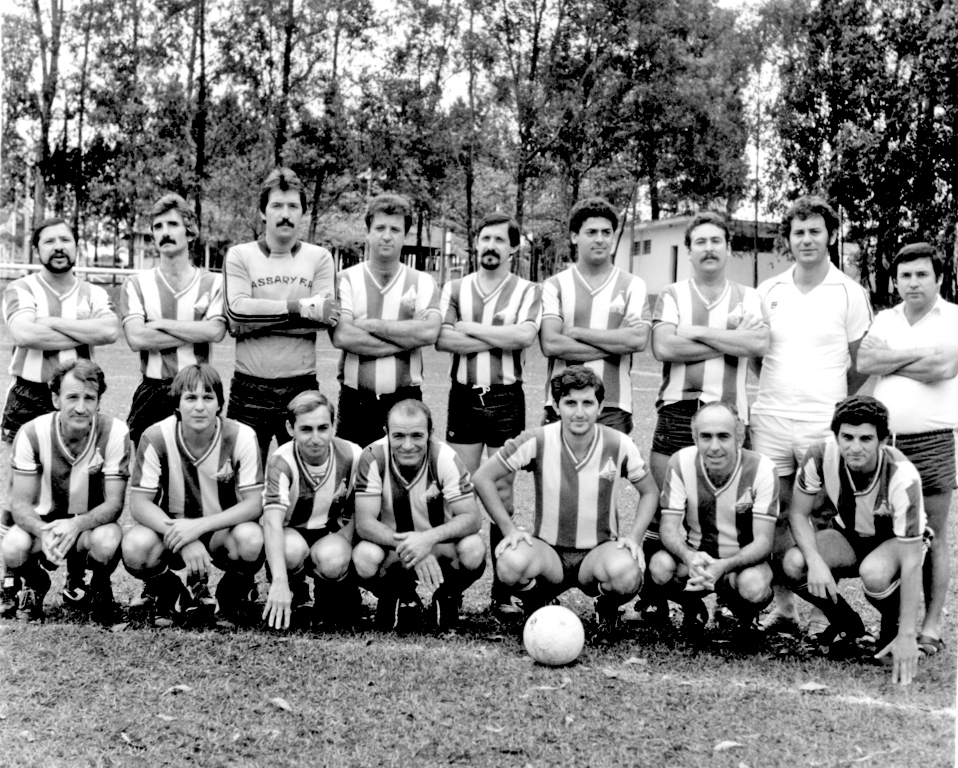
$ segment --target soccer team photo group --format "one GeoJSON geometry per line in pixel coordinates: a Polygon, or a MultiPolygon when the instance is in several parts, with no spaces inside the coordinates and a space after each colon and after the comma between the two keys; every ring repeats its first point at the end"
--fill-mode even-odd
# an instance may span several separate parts
{"type": "Polygon", "coordinates": [[[403,195],[372,195],[365,213],[366,257],[339,271],[329,250],[301,239],[308,191],[292,169],[276,167],[257,190],[263,237],[228,248],[221,274],[194,265],[197,220],[184,198],[170,193],[153,202],[148,218],[158,264],[125,278],[117,297],[77,272],[78,235],[64,218],[44,219],[31,234],[36,269],[4,284],[2,302],[10,375],[3,409],[0,642],[79,624],[101,633],[181,633],[185,645],[252,634],[296,638],[321,654],[360,635],[411,649],[419,643],[496,643],[512,659],[529,652],[542,665],[575,661],[602,666],[627,649],[668,659],[672,648],[716,648],[757,666],[773,665],[797,647],[816,664],[852,669],[886,691],[920,689],[925,679],[953,676],[954,622],[948,617],[950,511],[956,480],[958,409],[958,309],[940,295],[945,258],[931,243],[911,242],[896,252],[890,271],[901,302],[875,313],[867,290],[831,263],[841,223],[829,200],[810,194],[790,202],[779,227],[791,264],[753,289],[727,277],[732,236],[724,215],[707,211],[690,216],[683,239],[691,274],[650,298],[644,281],[613,264],[621,213],[602,197],[583,197],[567,213],[574,261],[538,284],[515,273],[521,231],[509,213],[490,213],[475,226],[476,271],[442,284],[401,257],[414,212],[403,195]],[[138,363],[140,376],[129,403],[110,396],[138,363]]]}

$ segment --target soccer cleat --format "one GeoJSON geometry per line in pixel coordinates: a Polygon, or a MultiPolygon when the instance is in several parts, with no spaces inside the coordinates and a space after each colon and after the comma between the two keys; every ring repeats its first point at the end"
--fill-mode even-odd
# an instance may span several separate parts
{"type": "Polygon", "coordinates": [[[17,619],[24,623],[41,620],[44,615],[43,602],[50,587],[50,577],[42,567],[37,567],[35,575],[29,582],[24,581],[19,593],[17,619]]]}
{"type": "Polygon", "coordinates": [[[313,611],[313,624],[315,628],[321,625],[334,629],[350,629],[359,623],[362,610],[362,597],[358,586],[354,584],[326,583],[322,597],[316,600],[313,611]]]}
{"type": "Polygon", "coordinates": [[[821,655],[834,659],[845,659],[863,655],[873,655],[875,651],[876,639],[865,628],[860,618],[856,614],[855,619],[842,627],[833,623],[818,636],[818,647],[821,655]]]}
{"type": "Polygon", "coordinates": [[[70,606],[78,610],[82,610],[86,609],[91,598],[91,591],[87,583],[85,571],[80,571],[74,572],[68,571],[66,581],[62,593],[63,602],[65,606],[70,606]]]}
{"type": "Polygon", "coordinates": [[[595,600],[594,605],[596,620],[596,630],[597,634],[605,638],[610,638],[614,636],[618,630],[620,621],[619,604],[615,603],[606,596],[600,596],[595,600]]]}
{"type": "Polygon", "coordinates": [[[314,607],[314,601],[310,593],[310,588],[305,574],[301,574],[290,578],[289,583],[292,598],[291,605],[291,611],[295,613],[300,610],[306,610],[314,607]]]}
{"type": "Polygon", "coordinates": [[[375,617],[375,628],[381,631],[390,631],[395,629],[398,624],[398,615],[399,601],[398,597],[392,596],[381,596],[378,601],[375,617]]]}
{"type": "Polygon", "coordinates": [[[152,607],[155,601],[155,597],[144,584],[139,595],[131,599],[129,603],[130,608],[152,607]]]}
{"type": "Polygon", "coordinates": [[[247,576],[233,572],[226,572],[217,586],[216,593],[216,599],[219,609],[219,619],[216,625],[226,629],[232,629],[247,623],[254,602],[256,598],[256,587],[252,577],[247,576]]]}
{"type": "Polygon", "coordinates": [[[202,623],[209,620],[215,612],[215,601],[210,592],[208,582],[208,577],[195,573],[190,573],[187,578],[186,591],[187,598],[182,605],[185,620],[194,623],[202,623]]]}
{"type": "Polygon", "coordinates": [[[428,612],[429,623],[434,631],[441,633],[452,632],[456,630],[459,624],[459,617],[462,601],[462,594],[458,595],[434,595],[432,602],[429,607],[428,612]]]}
{"type": "Polygon", "coordinates": [[[683,618],[681,626],[681,631],[685,636],[690,638],[697,635],[702,637],[709,620],[709,613],[707,607],[702,600],[696,600],[683,603],[683,618]]]}
{"type": "Polygon", "coordinates": [[[795,637],[800,635],[801,631],[797,622],[796,618],[787,615],[780,612],[774,608],[766,617],[759,622],[760,629],[767,634],[789,635],[795,637]]]}
{"type": "Polygon", "coordinates": [[[19,604],[18,597],[21,586],[21,581],[19,576],[8,571],[4,575],[0,589],[0,619],[16,613],[19,604]]]}
{"type": "Polygon", "coordinates": [[[637,612],[637,619],[639,624],[650,629],[659,629],[664,628],[670,625],[670,611],[667,599],[648,603],[643,602],[637,612]]]}
{"type": "Polygon", "coordinates": [[[404,632],[409,631],[422,625],[423,611],[423,605],[417,594],[413,593],[402,598],[389,596],[380,599],[376,614],[376,628],[384,631],[391,631],[404,632]]]}
{"type": "Polygon", "coordinates": [[[104,583],[91,590],[88,603],[91,618],[98,623],[105,626],[109,626],[115,623],[119,610],[114,598],[111,582],[107,579],[104,583]]]}
{"type": "Polygon", "coordinates": [[[168,627],[180,621],[184,618],[186,606],[189,600],[189,596],[180,578],[174,573],[168,570],[163,573],[147,581],[144,586],[143,594],[149,596],[148,604],[152,604],[154,612],[153,624],[157,627],[168,627]]]}
{"type": "Polygon", "coordinates": [[[495,618],[501,621],[510,621],[521,617],[523,610],[520,602],[515,596],[510,594],[497,599],[492,602],[492,612],[495,618]]]}

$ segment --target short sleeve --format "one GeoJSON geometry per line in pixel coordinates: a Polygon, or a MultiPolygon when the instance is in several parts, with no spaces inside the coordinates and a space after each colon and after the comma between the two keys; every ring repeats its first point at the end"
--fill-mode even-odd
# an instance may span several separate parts
{"type": "Polygon", "coordinates": [[[796,480],[796,486],[800,491],[809,495],[815,495],[823,488],[824,479],[822,475],[824,458],[824,443],[816,443],[809,447],[801,463],[796,480]]]}
{"type": "Polygon", "coordinates": [[[779,487],[777,473],[774,463],[766,457],[762,457],[755,480],[754,495],[752,511],[753,518],[777,520],[780,510],[779,487]]]}
{"type": "Polygon", "coordinates": [[[274,452],[268,462],[265,475],[265,482],[263,490],[263,505],[264,511],[270,508],[280,508],[284,515],[289,510],[291,484],[289,466],[285,458],[274,452]]]}
{"type": "Polygon", "coordinates": [[[880,341],[887,341],[894,317],[893,310],[884,310],[877,314],[871,324],[867,332],[867,336],[880,341]]]}
{"type": "Polygon", "coordinates": [[[652,317],[648,301],[646,286],[643,280],[637,277],[632,277],[626,309],[626,314],[641,318],[641,322],[651,325],[652,321],[652,317]]]}
{"type": "Polygon", "coordinates": [[[623,438],[623,443],[625,447],[624,461],[622,462],[621,475],[631,483],[636,483],[642,480],[648,473],[648,467],[635,443],[630,438],[623,438]]]}
{"type": "Polygon", "coordinates": [[[240,424],[234,449],[234,464],[239,471],[235,481],[238,491],[245,492],[262,487],[263,483],[263,471],[260,459],[258,442],[254,431],[246,425],[240,424]]]}
{"type": "Polygon", "coordinates": [[[344,272],[339,275],[337,295],[340,305],[340,310],[342,315],[348,315],[354,318],[354,306],[351,282],[348,272],[344,272]]]}
{"type": "Polygon", "coordinates": [[[845,325],[846,331],[846,337],[849,343],[860,340],[866,333],[872,320],[872,312],[869,300],[862,286],[850,282],[848,292],[849,302],[845,325]]]}
{"type": "Polygon", "coordinates": [[[549,279],[543,284],[542,291],[542,309],[541,318],[554,317],[562,320],[558,281],[554,277],[549,279]]]}
{"type": "Polygon", "coordinates": [[[474,489],[470,474],[461,460],[449,446],[443,445],[440,450],[437,465],[437,472],[441,486],[444,500],[448,504],[473,495],[474,489]]]}
{"type": "Polygon", "coordinates": [[[507,441],[496,454],[496,458],[512,473],[522,469],[533,470],[537,456],[537,449],[538,441],[534,432],[529,431],[522,433],[518,436],[507,441]]]}
{"type": "Polygon", "coordinates": [[[137,289],[138,283],[136,276],[129,276],[124,282],[121,288],[119,297],[120,303],[120,313],[124,323],[131,317],[142,317],[145,321],[146,315],[145,308],[137,289]]]}
{"type": "Polygon", "coordinates": [[[91,305],[90,318],[96,319],[109,318],[116,318],[116,314],[113,302],[105,290],[99,286],[91,285],[90,298],[91,305]]]}
{"type": "Polygon", "coordinates": [[[206,320],[225,319],[224,295],[223,290],[223,280],[221,275],[215,274],[209,292],[209,303],[203,317],[206,320]]]}
{"type": "Polygon", "coordinates": [[[16,284],[18,281],[9,285],[3,293],[3,300],[2,305],[4,322],[9,326],[14,317],[24,313],[29,313],[35,317],[36,313],[36,301],[31,291],[27,290],[21,286],[16,284]]]}
{"type": "Polygon", "coordinates": [[[18,431],[14,440],[11,457],[12,467],[15,473],[36,475],[41,472],[40,459],[38,453],[36,439],[36,429],[34,425],[27,424],[18,431]]]}
{"type": "Polygon", "coordinates": [[[904,541],[920,539],[927,523],[920,478],[912,462],[897,462],[895,475],[889,482],[889,499],[893,513],[893,529],[896,537],[904,541]]]}
{"type": "Polygon", "coordinates": [[[680,467],[679,456],[677,452],[670,457],[660,498],[660,506],[663,514],[671,514],[685,517],[687,510],[688,495],[680,467]]]}
{"type": "Polygon", "coordinates": [[[653,318],[653,324],[666,323],[673,324],[677,326],[679,322],[679,313],[673,286],[666,286],[657,298],[653,318]]]}
{"type": "Polygon", "coordinates": [[[356,476],[355,491],[357,496],[382,496],[383,491],[382,470],[373,451],[368,446],[363,452],[360,458],[356,476]]]}
{"type": "Polygon", "coordinates": [[[124,480],[130,477],[130,469],[132,445],[127,424],[117,419],[113,419],[111,426],[109,438],[107,442],[102,472],[105,477],[123,478],[124,480]]]}
{"type": "Polygon", "coordinates": [[[539,286],[535,284],[527,286],[521,301],[519,310],[517,314],[517,324],[526,323],[532,323],[538,329],[540,325],[542,312],[541,290],[539,286]]]}
{"type": "Polygon", "coordinates": [[[443,326],[452,326],[460,319],[458,297],[458,292],[460,288],[460,280],[447,282],[442,289],[440,301],[440,310],[443,326]]]}
{"type": "Polygon", "coordinates": [[[323,248],[319,248],[320,252],[318,256],[311,289],[311,296],[333,297],[335,293],[335,266],[331,255],[327,249],[323,248]]]}
{"type": "Polygon", "coordinates": [[[419,289],[416,294],[416,314],[425,313],[440,313],[440,295],[438,287],[434,279],[429,275],[425,273],[420,273],[419,285],[419,289]]]}
{"type": "MultiPolygon", "coordinates": [[[[159,490],[162,473],[162,463],[157,449],[152,442],[152,430],[148,430],[141,437],[138,445],[132,479],[132,487],[134,491],[141,491],[154,492],[159,490]]],[[[154,434],[159,435],[158,431],[154,434]]]]}

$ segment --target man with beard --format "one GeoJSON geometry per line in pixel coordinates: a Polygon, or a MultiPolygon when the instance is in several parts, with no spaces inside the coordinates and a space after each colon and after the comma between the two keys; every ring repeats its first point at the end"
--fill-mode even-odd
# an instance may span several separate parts
{"type": "MultiPolygon", "coordinates": [[[[449,398],[446,438],[472,475],[479,468],[485,446],[492,453],[525,429],[525,400],[522,385],[522,370],[526,349],[536,340],[540,317],[540,291],[538,286],[510,272],[510,259],[519,247],[520,233],[516,222],[505,214],[493,213],[480,222],[476,242],[480,271],[444,285],[440,305],[443,322],[436,348],[453,353],[452,382],[449,398]]],[[[512,603],[510,594],[494,576],[491,596],[493,611],[501,616],[520,613],[521,609],[512,603]]],[[[513,511],[512,476],[499,483],[500,497],[509,514],[513,511]]],[[[494,572],[496,563],[495,550],[501,538],[499,527],[492,526],[490,536],[494,572]]]]}
{"type": "MultiPolygon", "coordinates": [[[[71,226],[63,218],[50,218],[41,222],[32,235],[32,245],[42,267],[39,271],[14,281],[4,290],[2,304],[3,317],[14,345],[9,372],[14,378],[7,395],[3,411],[0,482],[7,491],[10,481],[10,447],[20,427],[37,417],[54,410],[49,385],[55,366],[80,358],[92,359],[94,346],[114,343],[118,335],[118,322],[112,302],[103,288],[78,279],[73,271],[77,257],[77,237],[71,226]]],[[[0,616],[15,609],[19,584],[13,575],[4,576],[0,600],[0,616]]],[[[0,518],[0,543],[12,523],[8,492],[0,518]]]]}
{"type": "Polygon", "coordinates": [[[226,310],[232,335],[236,338],[236,369],[230,390],[227,417],[251,426],[257,434],[261,460],[265,463],[270,443],[275,435],[278,445],[290,440],[286,427],[286,406],[299,393],[318,389],[316,374],[316,331],[336,325],[339,307],[334,297],[334,262],[328,250],[299,240],[298,227],[306,212],[306,189],[296,174],[286,167],[271,171],[260,189],[259,211],[266,228],[262,239],[231,247],[224,262],[226,310]]]}
{"type": "Polygon", "coordinates": [[[175,375],[186,366],[210,361],[210,344],[221,341],[225,334],[225,318],[222,302],[222,277],[193,266],[190,257],[191,246],[198,234],[196,220],[183,198],[175,193],[160,197],[151,210],[152,234],[161,259],[158,266],[127,278],[121,291],[120,302],[123,330],[131,349],[140,353],[142,380],[134,394],[127,422],[135,445],[146,428],[174,413],[175,404],[169,396],[169,386],[175,375]]]}

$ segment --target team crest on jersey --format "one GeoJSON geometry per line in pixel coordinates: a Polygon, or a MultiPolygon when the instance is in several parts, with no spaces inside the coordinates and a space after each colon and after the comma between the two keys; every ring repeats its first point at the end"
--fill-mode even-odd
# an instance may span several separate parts
{"type": "Polygon", "coordinates": [[[406,293],[402,297],[400,301],[401,307],[410,312],[415,313],[417,294],[415,287],[410,287],[406,293]]]}
{"type": "Polygon", "coordinates": [[[505,311],[496,313],[493,317],[493,325],[499,325],[514,324],[517,318],[515,314],[505,311]]]}
{"type": "Polygon", "coordinates": [[[441,492],[436,482],[432,482],[424,494],[423,498],[427,503],[439,497],[441,492]]]}
{"type": "Polygon", "coordinates": [[[609,304],[609,310],[610,314],[625,315],[626,299],[624,291],[620,291],[613,301],[609,304]]]}
{"type": "Polygon", "coordinates": [[[83,319],[89,319],[92,314],[92,307],[88,298],[84,296],[77,302],[76,319],[80,320],[83,319]]]}
{"type": "Polygon", "coordinates": [[[880,505],[876,507],[873,513],[875,517],[891,517],[892,515],[891,511],[888,505],[887,501],[883,501],[880,505]]]}
{"type": "Polygon", "coordinates": [[[201,315],[207,310],[210,304],[210,297],[208,293],[201,295],[194,305],[196,314],[201,315]]]}
{"type": "Polygon", "coordinates": [[[617,473],[617,466],[610,456],[600,471],[600,478],[607,480],[613,480],[617,473]]]}
{"type": "Polygon", "coordinates": [[[95,451],[94,455],[88,465],[87,472],[90,475],[94,475],[102,471],[105,461],[98,447],[95,451]]]}
{"type": "Polygon", "coordinates": [[[742,303],[738,303],[729,313],[727,317],[727,329],[733,329],[738,328],[742,321],[744,316],[744,308],[742,303]]]}
{"type": "Polygon", "coordinates": [[[736,514],[744,514],[749,513],[752,511],[754,503],[754,498],[751,489],[746,489],[745,493],[736,501],[735,508],[736,514]]]}
{"type": "Polygon", "coordinates": [[[341,480],[341,481],[333,497],[333,502],[337,502],[341,501],[347,497],[348,493],[348,489],[345,480],[341,480]]]}
{"type": "Polygon", "coordinates": [[[219,482],[230,482],[234,480],[235,475],[232,463],[229,458],[224,463],[220,468],[214,477],[219,482]]]}

